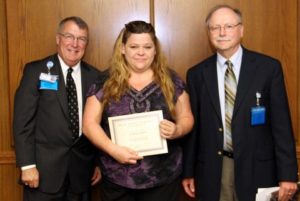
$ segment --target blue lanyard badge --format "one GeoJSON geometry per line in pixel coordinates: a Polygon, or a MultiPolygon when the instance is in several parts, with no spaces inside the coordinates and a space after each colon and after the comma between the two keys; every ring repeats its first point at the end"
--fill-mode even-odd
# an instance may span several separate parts
{"type": "Polygon", "coordinates": [[[40,85],[39,89],[44,90],[53,90],[57,91],[58,89],[58,80],[54,81],[56,82],[51,82],[43,80],[40,80],[40,85]]]}
{"type": "Polygon", "coordinates": [[[40,84],[39,89],[44,90],[53,90],[57,91],[58,89],[58,75],[51,75],[50,69],[54,66],[54,63],[52,61],[48,61],[46,64],[48,71],[48,73],[41,73],[39,79],[40,81],[39,86],[40,84]]]}
{"type": "Polygon", "coordinates": [[[251,125],[253,126],[257,125],[261,125],[265,123],[265,111],[266,111],[265,107],[259,106],[255,106],[257,107],[252,107],[251,110],[251,125]]]}
{"type": "Polygon", "coordinates": [[[259,101],[261,97],[261,94],[257,92],[256,95],[256,101],[257,99],[256,104],[257,106],[251,108],[251,124],[252,126],[261,125],[265,124],[266,117],[265,113],[266,115],[266,108],[264,106],[260,106],[260,101],[259,101]]]}

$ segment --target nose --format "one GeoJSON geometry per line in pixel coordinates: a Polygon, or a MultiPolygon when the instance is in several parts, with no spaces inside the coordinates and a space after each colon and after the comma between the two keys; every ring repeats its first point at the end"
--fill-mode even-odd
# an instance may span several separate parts
{"type": "Polygon", "coordinates": [[[226,31],[224,26],[223,28],[222,25],[219,30],[219,35],[222,36],[226,35],[226,31]]]}
{"type": "Polygon", "coordinates": [[[144,49],[142,47],[138,49],[138,53],[139,55],[143,55],[144,53],[144,49]]]}
{"type": "Polygon", "coordinates": [[[78,45],[78,41],[79,43],[78,38],[74,38],[72,42],[72,46],[77,47],[78,45]]]}

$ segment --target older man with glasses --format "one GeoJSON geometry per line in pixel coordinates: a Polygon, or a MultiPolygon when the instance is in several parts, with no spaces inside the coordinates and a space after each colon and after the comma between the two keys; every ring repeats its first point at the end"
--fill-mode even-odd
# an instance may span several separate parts
{"type": "Polygon", "coordinates": [[[61,201],[82,201],[87,194],[91,185],[93,185],[99,181],[101,177],[100,169],[94,164],[95,149],[82,133],[82,117],[83,109],[86,99],[85,95],[90,86],[101,74],[98,70],[82,60],[84,54],[88,43],[88,25],[80,18],[75,16],[66,18],[61,21],[59,25],[56,37],[57,53],[40,60],[31,62],[25,65],[22,79],[15,95],[13,126],[14,132],[17,165],[21,170],[21,181],[24,187],[24,201],[48,201],[52,200],[61,201]]]}
{"type": "Polygon", "coordinates": [[[218,5],[211,10],[206,19],[208,34],[211,43],[215,48],[217,53],[191,68],[187,74],[187,83],[195,122],[193,130],[187,137],[184,152],[184,176],[183,185],[187,194],[202,201],[254,201],[258,188],[280,186],[279,195],[279,201],[286,201],[292,197],[297,188],[297,163],[294,138],[281,63],[277,59],[255,52],[251,51],[241,46],[241,41],[244,29],[241,12],[227,5],[218,5]]]}

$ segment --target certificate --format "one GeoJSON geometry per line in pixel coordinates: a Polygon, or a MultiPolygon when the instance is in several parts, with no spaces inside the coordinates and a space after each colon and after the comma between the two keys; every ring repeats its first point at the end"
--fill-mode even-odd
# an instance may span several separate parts
{"type": "Polygon", "coordinates": [[[168,149],[166,140],[160,136],[159,122],[163,119],[162,110],[149,112],[140,113],[111,117],[108,118],[110,130],[111,138],[112,142],[118,145],[127,147],[132,149],[138,152],[140,156],[144,156],[161,154],[168,153],[168,149]]]}

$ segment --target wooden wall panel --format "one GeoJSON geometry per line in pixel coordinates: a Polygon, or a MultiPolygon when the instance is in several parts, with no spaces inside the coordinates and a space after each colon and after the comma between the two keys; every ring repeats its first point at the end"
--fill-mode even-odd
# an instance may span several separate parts
{"type": "MultiPolygon", "coordinates": [[[[0,0],[0,83],[1,87],[0,94],[1,99],[0,106],[0,201],[20,201],[22,194],[21,188],[17,183],[19,173],[15,166],[15,159],[12,139],[11,122],[12,106],[14,93],[22,74],[24,63],[44,57],[55,52],[55,34],[58,22],[66,16],[77,15],[86,20],[90,28],[90,42],[85,56],[85,60],[101,69],[107,68],[112,51],[114,41],[124,24],[131,20],[140,19],[153,22],[165,53],[168,59],[171,68],[175,69],[184,80],[187,69],[199,62],[213,53],[207,37],[204,20],[208,11],[216,4],[226,3],[241,9],[243,13],[245,30],[243,43],[247,48],[268,54],[281,60],[284,70],[291,109],[294,129],[297,140],[297,155],[300,163],[300,134],[298,126],[300,120],[298,115],[300,111],[298,97],[300,93],[299,68],[298,58],[300,58],[299,48],[300,19],[298,13],[300,6],[299,0],[219,0],[130,0],[87,0],[83,1],[69,0],[62,1],[58,0],[45,1],[35,0],[0,0]]],[[[93,201],[99,200],[99,193],[95,187],[93,201]]],[[[191,200],[181,193],[181,201],[191,200]]]]}
{"type": "MultiPolygon", "coordinates": [[[[7,40],[6,33],[7,35],[6,29],[5,2],[4,0],[0,0],[0,31],[1,29],[0,36],[0,84],[1,88],[0,93],[1,100],[0,101],[0,153],[4,150],[11,150],[10,143],[11,142],[10,135],[10,124],[9,101],[9,92],[8,77],[7,46],[7,40]]],[[[0,160],[1,162],[1,157],[0,160]]]]}
{"type": "Polygon", "coordinates": [[[0,101],[0,201],[17,201],[21,200],[21,189],[16,183],[18,178],[17,169],[15,166],[15,162],[14,151],[10,144],[12,143],[11,136],[11,129],[9,105],[9,88],[8,71],[8,67],[7,40],[6,17],[5,0],[0,0],[0,64],[0,84],[1,88],[0,93],[1,100],[0,101]]]}
{"type": "Polygon", "coordinates": [[[17,183],[19,180],[19,171],[20,170],[16,169],[15,164],[11,164],[9,165],[1,165],[0,168],[0,179],[1,177],[0,184],[0,200],[3,201],[21,201],[22,199],[22,188],[17,183]]]}
{"type": "MultiPolygon", "coordinates": [[[[300,121],[299,114],[300,116],[300,105],[299,101],[300,89],[300,64],[299,60],[298,60],[300,57],[300,50],[299,52],[300,44],[300,13],[299,15],[300,7],[300,0],[298,0],[297,3],[297,23],[293,24],[298,28],[296,29],[297,35],[297,55],[296,55],[298,59],[297,59],[297,70],[298,68],[297,77],[298,77],[297,82],[297,87],[298,87],[296,91],[293,92],[297,94],[298,101],[297,102],[298,110],[297,108],[297,113],[298,115],[295,121],[298,126],[297,133],[296,133],[298,137],[297,142],[297,154],[298,158],[300,158],[300,143],[299,141],[300,137],[300,133],[299,129],[300,121]]],[[[300,171],[300,161],[299,159],[298,164],[299,169],[300,171]]]]}

